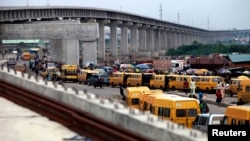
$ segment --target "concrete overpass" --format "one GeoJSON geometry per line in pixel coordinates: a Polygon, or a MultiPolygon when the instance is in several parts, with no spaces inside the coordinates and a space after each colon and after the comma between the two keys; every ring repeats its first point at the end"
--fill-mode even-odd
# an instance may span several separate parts
{"type": "Polygon", "coordinates": [[[242,36],[249,37],[250,30],[211,31],[194,27],[173,23],[125,12],[103,9],[80,7],[50,7],[0,7],[0,23],[1,29],[5,29],[0,35],[0,39],[35,38],[46,38],[51,40],[51,52],[56,60],[63,63],[74,63],[79,64],[79,56],[83,56],[83,64],[87,61],[96,62],[97,58],[105,59],[105,53],[106,49],[105,44],[105,26],[109,26],[111,38],[110,39],[110,50],[112,56],[117,56],[120,49],[123,55],[134,54],[145,52],[157,54],[158,53],[164,54],[170,48],[176,48],[182,45],[186,45],[190,44],[194,41],[205,44],[210,44],[224,39],[242,36]],[[120,28],[121,32],[121,48],[117,48],[117,28],[120,28]],[[54,35],[55,36],[47,36],[47,33],[55,32],[54,29],[58,29],[54,35]],[[64,29],[67,25],[71,27],[64,29]],[[54,24],[59,24],[56,28],[54,24]],[[27,34],[23,35],[24,30],[27,34]],[[78,32],[75,31],[82,31],[82,34],[78,32]],[[29,27],[29,32],[26,31],[29,27]],[[130,48],[129,45],[129,38],[130,40],[130,48]],[[41,24],[38,26],[35,24],[41,24]],[[15,29],[14,33],[12,29],[15,29]],[[130,38],[128,35],[130,32],[130,38]]]}

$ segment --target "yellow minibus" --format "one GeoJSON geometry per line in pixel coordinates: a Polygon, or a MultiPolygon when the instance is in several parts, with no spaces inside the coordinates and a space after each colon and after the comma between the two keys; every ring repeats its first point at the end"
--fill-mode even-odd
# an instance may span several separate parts
{"type": "Polygon", "coordinates": [[[195,80],[195,83],[197,91],[201,90],[203,91],[210,92],[216,90],[218,82],[224,83],[224,78],[220,76],[197,76],[195,80]]]}
{"type": "Polygon", "coordinates": [[[250,79],[243,79],[245,80],[241,80],[238,88],[237,96],[238,104],[241,105],[241,104],[250,103],[250,79]]]}
{"type": "Polygon", "coordinates": [[[190,128],[192,128],[192,123],[195,119],[198,114],[200,114],[200,109],[198,100],[196,99],[185,97],[156,97],[154,101],[152,107],[153,114],[161,117],[164,119],[172,121],[176,123],[184,126],[190,128]]]}
{"type": "Polygon", "coordinates": [[[125,76],[125,72],[115,72],[111,74],[109,78],[110,78],[110,84],[114,89],[114,87],[122,85],[125,86],[125,81],[126,83],[125,79],[126,81],[125,76]]]}
{"type": "Polygon", "coordinates": [[[168,75],[155,74],[150,80],[150,88],[154,89],[154,88],[158,89],[167,90],[169,82],[169,80],[167,76],[168,75]]]}
{"type": "Polygon", "coordinates": [[[233,78],[229,81],[229,92],[231,96],[235,94],[237,94],[239,85],[241,80],[243,79],[233,78]]]}
{"type": "Polygon", "coordinates": [[[126,86],[149,86],[150,84],[150,79],[153,77],[154,73],[125,73],[125,78],[126,86]]]}
{"type": "Polygon", "coordinates": [[[146,91],[147,91],[151,90],[146,86],[140,86],[136,87],[128,87],[125,89],[126,101],[127,105],[133,108],[135,108],[139,109],[139,105],[141,94],[146,91]]]}
{"type": "Polygon", "coordinates": [[[223,124],[226,125],[248,125],[249,127],[250,123],[250,106],[244,105],[240,105],[242,106],[229,106],[227,107],[224,115],[225,115],[224,119],[223,120],[223,124]]]}
{"type": "Polygon", "coordinates": [[[152,109],[153,107],[152,106],[154,102],[155,98],[160,97],[179,97],[179,95],[170,94],[162,93],[164,94],[150,95],[147,96],[143,106],[143,107],[147,108],[143,111],[150,111],[152,113],[153,112],[152,109]]]}
{"type": "Polygon", "coordinates": [[[183,90],[184,88],[184,82],[186,79],[189,84],[190,84],[191,80],[192,79],[198,76],[184,75],[167,75],[169,79],[168,87],[173,90],[183,90]]]}
{"type": "Polygon", "coordinates": [[[159,89],[153,89],[155,90],[143,91],[143,93],[141,93],[139,100],[139,109],[143,111],[144,111],[147,109],[146,105],[147,107],[146,102],[146,100],[149,95],[159,95],[164,94],[163,90],[159,89]]]}

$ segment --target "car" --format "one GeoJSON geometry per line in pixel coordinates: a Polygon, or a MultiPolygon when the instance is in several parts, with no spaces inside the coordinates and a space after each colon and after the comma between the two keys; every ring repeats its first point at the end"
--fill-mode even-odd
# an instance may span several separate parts
{"type": "Polygon", "coordinates": [[[194,120],[192,124],[193,124],[192,128],[195,129],[197,129],[201,131],[207,132],[208,128],[208,125],[221,125],[224,117],[224,114],[207,113],[206,113],[202,114],[198,114],[195,120],[194,120]]]}
{"type": "Polygon", "coordinates": [[[87,81],[87,83],[90,87],[92,85],[96,88],[98,86],[100,86],[100,78],[103,78],[103,86],[109,86],[110,85],[109,76],[108,74],[93,74],[87,81]]]}

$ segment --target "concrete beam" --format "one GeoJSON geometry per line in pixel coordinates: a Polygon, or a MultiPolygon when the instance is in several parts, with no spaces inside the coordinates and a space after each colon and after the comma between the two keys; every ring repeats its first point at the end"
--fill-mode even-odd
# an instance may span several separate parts
{"type": "Polygon", "coordinates": [[[96,41],[99,37],[98,24],[96,23],[55,23],[43,22],[45,23],[35,24],[0,24],[0,39],[74,39],[84,41],[96,41]]]}

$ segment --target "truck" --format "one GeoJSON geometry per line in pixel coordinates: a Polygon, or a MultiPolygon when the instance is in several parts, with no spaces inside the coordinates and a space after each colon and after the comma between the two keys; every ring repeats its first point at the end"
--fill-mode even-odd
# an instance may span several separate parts
{"type": "Polygon", "coordinates": [[[184,66],[184,60],[171,60],[170,71],[171,72],[177,72],[181,70],[183,70],[184,66]]]}
{"type": "Polygon", "coordinates": [[[222,125],[223,119],[225,116],[224,114],[208,113],[201,113],[203,114],[198,114],[192,124],[192,128],[195,129],[205,132],[209,131],[208,130],[208,125],[222,125]]]}
{"type": "Polygon", "coordinates": [[[11,54],[8,54],[7,57],[7,66],[14,65],[16,65],[17,61],[17,54],[13,54],[15,53],[11,54]]]}

